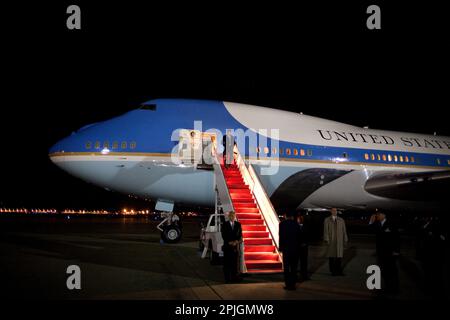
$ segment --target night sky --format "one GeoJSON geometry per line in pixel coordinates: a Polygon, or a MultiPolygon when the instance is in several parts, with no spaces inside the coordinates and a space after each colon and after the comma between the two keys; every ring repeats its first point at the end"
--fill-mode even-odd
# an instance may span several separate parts
{"type": "Polygon", "coordinates": [[[107,119],[137,107],[140,103],[153,98],[190,98],[225,100],[284,109],[372,128],[450,135],[449,121],[446,112],[449,106],[449,64],[448,33],[445,29],[445,11],[409,2],[397,3],[398,7],[378,2],[382,8],[382,30],[370,31],[365,28],[365,4],[349,4],[345,1],[315,2],[311,4],[294,5],[256,4],[246,6],[236,3],[211,6],[208,2],[188,6],[176,3],[152,5],[100,2],[94,5],[85,1],[61,2],[54,3],[9,5],[2,9],[2,38],[1,163],[0,206],[100,208],[116,208],[126,204],[145,205],[89,185],[65,173],[49,162],[47,152],[50,146],[73,131],[87,124],[107,119]],[[73,3],[80,4],[82,12],[82,31],[70,31],[65,28],[66,6],[73,3]]]}

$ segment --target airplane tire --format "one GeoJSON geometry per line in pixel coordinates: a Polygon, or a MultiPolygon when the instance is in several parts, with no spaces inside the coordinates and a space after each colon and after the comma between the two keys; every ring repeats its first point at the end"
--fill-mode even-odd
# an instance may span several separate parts
{"type": "Polygon", "coordinates": [[[165,228],[162,234],[162,237],[165,242],[170,243],[176,243],[180,241],[182,234],[181,230],[177,227],[173,226],[167,226],[169,227],[165,228]]]}

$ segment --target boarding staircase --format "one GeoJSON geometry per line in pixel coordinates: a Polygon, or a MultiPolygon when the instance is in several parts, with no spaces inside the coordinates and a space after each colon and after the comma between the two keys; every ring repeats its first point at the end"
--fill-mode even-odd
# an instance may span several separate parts
{"type": "Polygon", "coordinates": [[[282,272],[282,264],[278,248],[278,231],[279,219],[270,201],[251,164],[247,165],[235,146],[235,156],[234,163],[227,168],[223,164],[223,160],[220,166],[220,170],[223,175],[227,189],[226,196],[232,204],[228,207],[234,209],[237,219],[241,223],[243,232],[243,260],[241,264],[241,268],[243,272],[252,273],[277,273],[282,272]]]}

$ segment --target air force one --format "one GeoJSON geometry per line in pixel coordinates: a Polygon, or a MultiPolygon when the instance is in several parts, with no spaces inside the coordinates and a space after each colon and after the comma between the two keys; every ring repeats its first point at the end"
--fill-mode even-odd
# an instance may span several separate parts
{"type": "Polygon", "coordinates": [[[216,199],[214,170],[206,163],[203,148],[212,146],[220,151],[222,147],[222,136],[229,132],[235,136],[238,154],[253,167],[266,194],[277,211],[301,209],[321,210],[333,207],[344,209],[371,210],[375,208],[390,210],[429,210],[439,208],[440,203],[448,199],[450,187],[450,137],[368,129],[287,111],[229,102],[173,99],[158,99],[143,103],[140,108],[106,121],[85,126],[54,145],[49,152],[50,159],[62,169],[75,176],[106,189],[156,201],[157,203],[214,206],[216,199]],[[195,156],[199,149],[202,154],[199,158],[195,156]]]}

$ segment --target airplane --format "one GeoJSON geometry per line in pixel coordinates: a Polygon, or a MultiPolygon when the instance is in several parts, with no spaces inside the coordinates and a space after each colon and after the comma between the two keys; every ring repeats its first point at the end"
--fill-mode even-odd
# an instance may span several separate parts
{"type": "Polygon", "coordinates": [[[206,138],[220,150],[223,135],[228,131],[242,134],[237,140],[238,152],[253,165],[268,197],[277,211],[305,209],[312,210],[322,210],[333,207],[343,210],[405,210],[409,211],[426,210],[437,210],[448,194],[450,177],[450,137],[369,129],[288,111],[231,102],[219,101],[177,99],[158,99],[145,102],[137,108],[115,118],[85,126],[55,144],[49,151],[50,160],[67,172],[86,181],[107,189],[142,198],[154,200],[158,204],[169,204],[169,210],[176,204],[211,206],[215,205],[214,174],[207,166],[184,160],[183,147],[196,146],[201,149],[206,138]]]}

